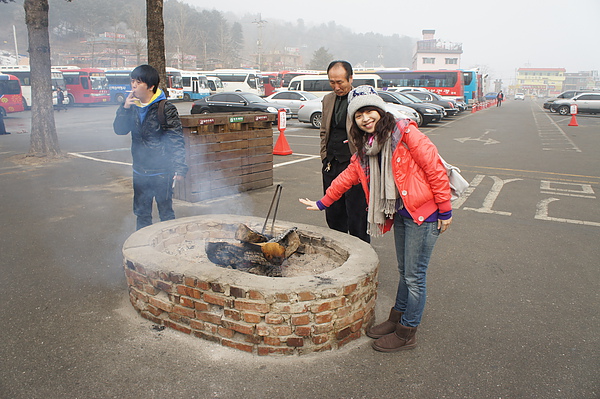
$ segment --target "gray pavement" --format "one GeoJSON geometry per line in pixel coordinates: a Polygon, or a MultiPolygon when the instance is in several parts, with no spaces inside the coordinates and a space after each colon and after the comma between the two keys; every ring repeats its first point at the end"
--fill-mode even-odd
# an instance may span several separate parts
{"type": "MultiPolygon", "coordinates": [[[[138,316],[129,303],[121,261],[121,246],[134,227],[129,166],[70,156],[54,163],[22,158],[29,141],[27,113],[5,119],[10,135],[0,137],[0,196],[2,228],[0,235],[0,318],[4,326],[0,346],[0,398],[587,398],[600,398],[599,289],[600,178],[599,139],[600,117],[578,116],[579,127],[567,127],[568,118],[546,115],[536,102],[528,102],[506,101],[501,108],[458,116],[449,122],[424,128],[447,160],[461,167],[466,178],[477,185],[456,208],[452,229],[438,241],[430,267],[428,302],[418,336],[419,346],[411,351],[385,355],[371,350],[369,338],[361,338],[340,350],[298,357],[258,357],[169,330],[157,331],[152,323],[138,316]]],[[[318,153],[318,131],[292,121],[285,133],[295,154],[275,157],[274,181],[284,186],[278,219],[325,227],[323,213],[304,211],[297,197],[320,198],[319,159],[283,165],[318,153]]],[[[56,116],[63,153],[81,153],[96,159],[130,163],[129,139],[113,135],[111,127],[115,106],[77,107],[56,116]]],[[[210,213],[229,213],[265,216],[274,190],[269,188],[197,204],[176,202],[176,212],[179,217],[210,213]]],[[[391,233],[372,243],[381,261],[377,314],[379,320],[386,316],[393,301],[397,282],[391,233]]],[[[179,104],[184,113],[190,104],[179,104]]]]}

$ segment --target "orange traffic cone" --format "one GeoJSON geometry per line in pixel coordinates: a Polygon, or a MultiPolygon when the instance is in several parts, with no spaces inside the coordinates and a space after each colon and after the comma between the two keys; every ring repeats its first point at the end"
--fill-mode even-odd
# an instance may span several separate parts
{"type": "Polygon", "coordinates": [[[572,117],[569,124],[567,125],[570,126],[578,126],[578,124],[576,118],[576,114],[572,114],[572,117]]]}
{"type": "Polygon", "coordinates": [[[290,147],[284,134],[285,129],[282,129],[274,147],[273,151],[273,155],[291,155],[292,151],[290,147]]]}

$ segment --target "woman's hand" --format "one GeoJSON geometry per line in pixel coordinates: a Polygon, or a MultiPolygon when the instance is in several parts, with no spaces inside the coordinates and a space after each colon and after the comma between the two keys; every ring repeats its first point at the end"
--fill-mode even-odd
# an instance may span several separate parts
{"type": "Polygon", "coordinates": [[[314,210],[319,211],[319,209],[316,203],[316,201],[312,201],[307,198],[302,199],[301,197],[299,200],[299,202],[300,202],[307,206],[306,210],[314,210]]]}
{"type": "Polygon", "coordinates": [[[448,218],[450,219],[444,220],[438,220],[438,224],[437,226],[440,231],[440,234],[445,232],[448,228],[452,222],[452,217],[448,218]]]}

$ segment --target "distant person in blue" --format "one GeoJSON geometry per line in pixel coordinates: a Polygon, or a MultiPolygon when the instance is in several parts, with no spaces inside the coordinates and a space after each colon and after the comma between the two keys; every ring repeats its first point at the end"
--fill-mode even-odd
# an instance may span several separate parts
{"type": "Polygon", "coordinates": [[[496,97],[497,101],[497,107],[500,107],[502,102],[504,99],[504,93],[503,95],[502,90],[500,90],[497,95],[496,97]]]}
{"type": "Polygon", "coordinates": [[[149,65],[140,65],[131,72],[131,83],[132,91],[117,111],[113,126],[115,133],[119,135],[125,135],[131,132],[132,139],[133,175],[133,187],[134,193],[133,210],[137,218],[137,230],[152,224],[152,206],[155,199],[161,221],[171,220],[175,218],[172,202],[173,189],[177,181],[183,180],[188,170],[185,159],[185,147],[182,126],[176,107],[168,101],[159,86],[160,79],[157,70],[149,65]],[[158,115],[161,110],[164,117],[158,115]]]}

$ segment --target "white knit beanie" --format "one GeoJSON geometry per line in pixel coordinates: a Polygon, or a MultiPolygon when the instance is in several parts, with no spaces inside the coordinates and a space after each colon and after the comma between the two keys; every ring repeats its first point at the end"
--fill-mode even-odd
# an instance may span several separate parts
{"type": "Polygon", "coordinates": [[[381,109],[386,113],[386,105],[384,101],[377,93],[373,87],[368,85],[363,85],[355,88],[349,93],[348,98],[349,105],[348,106],[348,115],[353,118],[356,111],[363,107],[368,106],[373,106],[381,109]]]}

